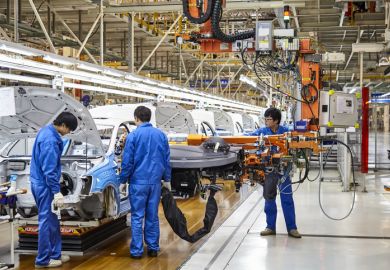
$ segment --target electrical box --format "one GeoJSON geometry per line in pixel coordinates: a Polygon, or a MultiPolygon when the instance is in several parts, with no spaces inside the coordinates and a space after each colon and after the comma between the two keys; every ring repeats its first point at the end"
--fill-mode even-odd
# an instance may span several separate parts
{"type": "Polygon", "coordinates": [[[272,21],[258,21],[256,24],[255,46],[255,50],[258,51],[266,52],[268,51],[272,51],[273,47],[273,25],[272,21]]]}
{"type": "Polygon", "coordinates": [[[274,29],[273,34],[274,37],[277,38],[284,38],[288,37],[293,38],[295,37],[295,30],[293,29],[274,29]]]}
{"type": "Polygon", "coordinates": [[[275,46],[277,49],[281,49],[285,51],[298,51],[299,49],[299,39],[296,38],[292,39],[286,38],[282,38],[284,39],[275,39],[275,46]]]}
{"type": "Polygon", "coordinates": [[[232,45],[232,52],[239,52],[243,49],[250,50],[252,50],[254,46],[254,40],[252,39],[249,39],[245,40],[239,40],[235,41],[232,45]]]}
{"type": "Polygon", "coordinates": [[[320,91],[319,125],[323,127],[330,127],[342,128],[353,127],[357,124],[358,120],[357,103],[357,98],[355,94],[350,94],[331,90],[329,91],[320,91]]]}

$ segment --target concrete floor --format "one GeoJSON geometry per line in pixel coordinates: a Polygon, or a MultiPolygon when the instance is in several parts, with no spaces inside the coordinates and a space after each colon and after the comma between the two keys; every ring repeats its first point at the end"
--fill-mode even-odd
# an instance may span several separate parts
{"type": "MultiPolygon", "coordinates": [[[[253,193],[249,198],[209,239],[183,266],[182,269],[270,269],[274,270],[285,269],[389,269],[390,259],[390,192],[384,192],[383,183],[390,183],[390,174],[382,173],[371,173],[367,175],[367,193],[363,193],[359,190],[356,194],[356,202],[351,216],[342,221],[334,221],[327,218],[320,210],[318,199],[318,193],[319,181],[302,185],[294,195],[298,228],[302,235],[303,239],[294,239],[287,236],[282,212],[278,198],[278,208],[277,235],[265,237],[259,235],[260,231],[265,228],[264,200],[262,199],[260,186],[257,193],[253,193]]],[[[341,192],[341,184],[337,182],[322,182],[323,205],[327,213],[337,218],[344,216],[348,211],[352,202],[352,192],[341,192]]],[[[336,171],[329,171],[327,175],[332,176],[336,175],[336,171]]]]}
{"type": "MultiPolygon", "coordinates": [[[[358,187],[354,209],[349,217],[342,221],[334,221],[327,218],[321,211],[318,200],[319,185],[318,181],[312,183],[306,182],[300,186],[294,195],[298,228],[302,235],[303,239],[294,239],[287,236],[279,199],[277,199],[279,214],[277,224],[277,236],[260,237],[259,233],[265,226],[264,201],[262,197],[262,189],[260,185],[248,196],[247,186],[243,186],[241,197],[246,198],[224,222],[216,225],[215,232],[202,244],[192,249],[191,245],[181,246],[189,249],[187,254],[191,254],[180,265],[179,269],[257,269],[288,270],[299,269],[373,269],[378,270],[389,269],[390,261],[390,192],[384,191],[383,184],[390,184],[390,171],[372,172],[366,175],[367,187],[367,193],[360,192],[361,186],[358,187]]],[[[353,192],[342,192],[341,182],[332,182],[324,181],[322,185],[322,202],[325,210],[329,215],[339,218],[345,215],[351,207],[353,192]]],[[[0,244],[0,259],[5,260],[9,259],[8,249],[9,231],[6,224],[0,226],[2,233],[0,244]]],[[[337,171],[326,171],[326,176],[337,176],[337,171]]],[[[128,263],[133,261],[125,258],[116,258],[128,263]]],[[[163,269],[177,269],[168,264],[163,269]]],[[[317,175],[317,171],[311,171],[311,178],[317,175]]],[[[84,269],[81,264],[76,269],[84,269]]],[[[125,245],[123,253],[129,248],[125,245]]],[[[26,257],[20,257],[21,262],[26,257]]]]}

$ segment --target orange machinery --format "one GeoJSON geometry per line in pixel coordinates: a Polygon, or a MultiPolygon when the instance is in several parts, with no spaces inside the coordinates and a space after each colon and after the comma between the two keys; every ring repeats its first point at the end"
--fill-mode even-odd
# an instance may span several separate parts
{"type": "Polygon", "coordinates": [[[301,112],[301,119],[309,119],[309,130],[318,130],[319,104],[319,91],[321,87],[320,80],[320,64],[312,61],[308,61],[305,56],[317,53],[311,47],[311,39],[300,39],[300,50],[299,67],[302,80],[302,98],[307,103],[302,103],[301,112]]]}
{"type": "MultiPolygon", "coordinates": [[[[316,133],[306,132],[307,133],[292,132],[288,132],[280,135],[260,136],[241,136],[235,137],[233,136],[223,137],[224,141],[229,145],[242,147],[241,159],[239,168],[242,170],[238,172],[236,179],[236,187],[240,187],[241,183],[248,180],[252,182],[258,182],[262,183],[265,179],[265,173],[276,170],[279,174],[284,175],[289,174],[292,168],[293,163],[298,165],[299,153],[305,155],[304,150],[308,149],[318,154],[321,150],[319,146],[319,140],[316,133]]],[[[190,134],[187,139],[188,145],[199,145],[208,139],[207,136],[190,134]]],[[[308,162],[306,158],[304,159],[308,162]]]]}
{"type": "MultiPolygon", "coordinates": [[[[202,53],[217,53],[232,52],[232,43],[226,43],[221,41],[217,39],[212,38],[212,33],[211,18],[201,25],[199,36],[200,35],[201,37],[197,39],[200,43],[202,53]]],[[[197,0],[188,0],[189,6],[189,11],[192,16],[196,18],[202,17],[201,16],[200,12],[196,5],[197,0]]],[[[210,0],[204,0],[203,5],[204,6],[203,10],[207,10],[208,2],[210,0]]],[[[225,7],[225,0],[222,0],[222,7],[225,7]]],[[[184,39],[188,39],[188,36],[183,36],[184,39]]]]}

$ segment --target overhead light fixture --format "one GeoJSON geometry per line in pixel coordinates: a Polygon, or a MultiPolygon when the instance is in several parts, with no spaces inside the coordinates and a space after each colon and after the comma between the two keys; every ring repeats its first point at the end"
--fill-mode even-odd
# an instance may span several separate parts
{"type": "Polygon", "coordinates": [[[355,93],[358,89],[359,88],[355,87],[349,91],[350,94],[355,93]]]}
{"type": "Polygon", "coordinates": [[[123,77],[124,75],[124,74],[118,71],[117,71],[110,69],[104,69],[103,72],[104,74],[116,77],[123,77]]]}
{"type": "Polygon", "coordinates": [[[10,52],[27,56],[36,56],[36,54],[32,52],[26,50],[10,47],[4,44],[1,44],[0,46],[0,50],[4,50],[5,51],[10,52]]]}
{"type": "Polygon", "coordinates": [[[101,72],[102,70],[102,68],[101,68],[96,65],[91,65],[80,63],[82,64],[77,64],[77,68],[82,70],[94,72],[101,72]]]}
{"type": "Polygon", "coordinates": [[[66,66],[70,66],[75,64],[75,63],[69,60],[64,59],[57,57],[56,57],[49,55],[45,55],[43,58],[43,60],[66,66]]]}
{"type": "Polygon", "coordinates": [[[158,85],[158,83],[152,80],[148,79],[144,79],[143,82],[153,85],[158,85]]]}
{"type": "Polygon", "coordinates": [[[140,77],[130,73],[123,72],[110,68],[106,68],[69,58],[29,48],[3,41],[0,41],[0,47],[19,52],[31,52],[36,55],[44,56],[44,60],[49,61],[45,63],[21,57],[16,58],[0,52],[0,64],[5,67],[9,67],[17,70],[26,71],[33,71],[34,73],[43,74],[50,76],[54,76],[59,73],[63,75],[64,79],[79,80],[77,81],[84,82],[118,88],[117,89],[101,88],[90,88],[86,85],[80,84],[72,86],[66,82],[65,87],[76,88],[81,85],[86,90],[99,91],[103,90],[115,94],[127,96],[131,95],[146,98],[142,93],[146,93],[151,96],[158,95],[163,90],[165,96],[173,99],[177,99],[185,102],[198,101],[203,101],[210,105],[239,110],[245,109],[260,110],[258,107],[247,103],[230,100],[217,95],[213,95],[192,89],[167,83],[162,83],[149,78],[140,77]],[[93,71],[88,74],[79,71],[83,69],[93,71]],[[65,65],[72,65],[78,69],[66,68],[65,65]],[[101,76],[100,72],[112,76],[101,76]],[[124,78],[130,80],[125,82],[124,78]],[[55,63],[62,64],[57,66],[55,63]],[[126,89],[125,91],[118,89],[126,89]]]}
{"type": "Polygon", "coordinates": [[[255,82],[251,79],[247,77],[246,76],[241,74],[239,80],[255,88],[257,87],[257,86],[256,82],[255,82]]]}
{"type": "Polygon", "coordinates": [[[144,80],[143,79],[138,77],[131,74],[127,74],[126,76],[125,74],[125,78],[129,80],[134,81],[140,82],[144,80]]]}
{"type": "Polygon", "coordinates": [[[381,98],[386,97],[390,95],[390,91],[389,93],[384,94],[379,97],[381,98]]]}

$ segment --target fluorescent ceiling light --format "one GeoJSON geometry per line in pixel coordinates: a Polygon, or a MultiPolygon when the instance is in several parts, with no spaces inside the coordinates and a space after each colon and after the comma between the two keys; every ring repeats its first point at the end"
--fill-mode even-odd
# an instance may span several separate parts
{"type": "Polygon", "coordinates": [[[139,82],[144,80],[143,79],[138,77],[131,74],[127,74],[126,76],[125,74],[125,78],[129,80],[135,81],[139,82]]]}
{"type": "Polygon", "coordinates": [[[102,70],[102,68],[101,68],[96,65],[91,65],[80,63],[82,64],[77,64],[77,68],[80,69],[87,71],[96,72],[101,72],[102,70]]]}
{"type": "Polygon", "coordinates": [[[148,79],[144,79],[143,82],[153,85],[158,85],[158,83],[152,80],[148,79]]]}
{"type": "Polygon", "coordinates": [[[43,60],[66,66],[69,66],[74,65],[74,62],[73,62],[69,60],[64,59],[57,57],[56,57],[49,55],[45,55],[43,58],[43,60]]]}
{"type": "Polygon", "coordinates": [[[389,93],[384,94],[379,97],[381,98],[386,97],[390,95],[390,91],[389,93]]]}
{"type": "Polygon", "coordinates": [[[4,50],[5,51],[14,53],[19,54],[21,54],[27,56],[36,56],[36,54],[29,51],[28,51],[21,49],[10,47],[4,44],[1,44],[0,46],[0,50],[4,50]]]}
{"type": "Polygon", "coordinates": [[[104,69],[103,72],[104,74],[116,77],[120,77],[124,76],[124,74],[118,71],[113,70],[109,69],[104,69]]]}
{"type": "Polygon", "coordinates": [[[239,79],[241,81],[255,88],[257,87],[256,81],[255,83],[252,79],[251,79],[245,76],[246,75],[241,75],[239,79]]]}
{"type": "Polygon", "coordinates": [[[351,94],[354,93],[359,89],[356,87],[354,88],[348,92],[351,94]]]}

